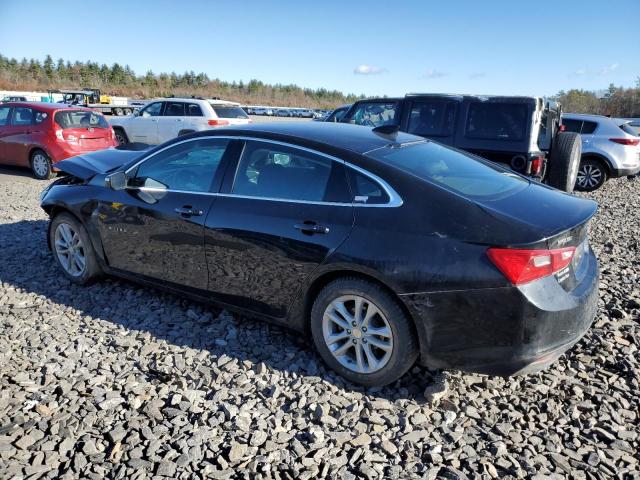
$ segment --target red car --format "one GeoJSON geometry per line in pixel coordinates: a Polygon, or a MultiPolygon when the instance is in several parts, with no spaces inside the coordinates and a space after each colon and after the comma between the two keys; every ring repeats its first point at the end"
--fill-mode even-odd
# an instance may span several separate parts
{"type": "Polygon", "coordinates": [[[102,114],[86,108],[69,106],[61,104],[33,102],[8,102],[0,105],[0,164],[30,167],[37,179],[47,179],[53,176],[56,163],[67,158],[83,153],[117,146],[113,130],[102,114]]]}

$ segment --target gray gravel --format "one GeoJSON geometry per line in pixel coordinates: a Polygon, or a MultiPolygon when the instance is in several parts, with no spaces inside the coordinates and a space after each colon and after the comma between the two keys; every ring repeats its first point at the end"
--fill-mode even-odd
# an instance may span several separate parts
{"type": "Polygon", "coordinates": [[[640,289],[639,213],[640,181],[612,180],[602,190],[591,195],[601,206],[590,236],[602,266],[601,300],[594,326],[580,343],[544,373],[505,379],[449,372],[439,373],[417,368],[395,385],[379,390],[365,390],[348,385],[325,368],[307,341],[284,330],[129,283],[107,278],[86,289],[69,284],[57,271],[45,244],[46,218],[38,206],[38,196],[45,183],[32,180],[17,170],[0,171],[0,478],[325,478],[588,478],[640,478],[639,431],[640,374],[639,339],[640,289]]]}

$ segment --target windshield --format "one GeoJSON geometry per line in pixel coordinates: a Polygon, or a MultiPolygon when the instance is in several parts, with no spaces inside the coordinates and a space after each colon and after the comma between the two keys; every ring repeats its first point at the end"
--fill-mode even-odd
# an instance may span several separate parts
{"type": "Polygon", "coordinates": [[[398,102],[363,102],[356,105],[351,113],[349,118],[344,118],[343,121],[354,124],[372,127],[379,127],[379,126],[396,124],[400,120],[395,118],[398,110],[398,102]]]}
{"type": "Polygon", "coordinates": [[[214,111],[219,118],[244,119],[249,118],[246,113],[243,109],[237,106],[225,106],[221,105],[211,104],[214,111]]]}
{"type": "Polygon", "coordinates": [[[55,122],[63,129],[74,128],[87,128],[91,127],[96,128],[109,128],[104,116],[98,113],[85,110],[68,110],[56,112],[54,118],[55,122]]]}
{"type": "Polygon", "coordinates": [[[401,147],[385,147],[369,152],[367,155],[385,162],[425,180],[454,192],[473,199],[489,200],[503,198],[523,189],[529,184],[527,180],[510,171],[450,148],[431,142],[423,142],[401,147]]]}

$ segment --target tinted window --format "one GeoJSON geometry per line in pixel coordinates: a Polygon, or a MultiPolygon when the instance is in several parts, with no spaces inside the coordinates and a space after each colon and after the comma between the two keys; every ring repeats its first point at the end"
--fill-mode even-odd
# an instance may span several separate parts
{"type": "Polygon", "coordinates": [[[367,153],[372,157],[380,159],[400,169],[408,172],[432,183],[466,196],[479,199],[488,199],[506,196],[527,186],[528,181],[513,173],[487,162],[487,163],[465,154],[448,148],[433,142],[425,142],[398,148],[390,148],[386,147],[367,153]]]}
{"type": "Polygon", "coordinates": [[[159,116],[162,108],[162,102],[156,102],[150,104],[146,107],[141,110],[140,115],[143,117],[155,116],[159,116]]]}
{"type": "Polygon", "coordinates": [[[202,110],[198,104],[187,104],[186,107],[186,116],[203,116],[202,110]]]}
{"type": "Polygon", "coordinates": [[[31,108],[23,107],[15,107],[13,113],[12,121],[12,125],[18,125],[16,126],[27,125],[31,125],[33,121],[33,111],[31,108]]]}
{"type": "Polygon", "coordinates": [[[87,128],[91,127],[98,128],[110,128],[102,114],[84,110],[67,110],[56,112],[54,116],[54,120],[62,129],[73,128],[87,128]]]}
{"type": "Polygon", "coordinates": [[[408,131],[410,133],[425,136],[448,136],[452,134],[456,108],[455,102],[431,101],[427,102],[416,102],[412,104],[409,120],[408,131]]]}
{"type": "Polygon", "coordinates": [[[163,116],[184,116],[185,114],[184,103],[176,102],[167,102],[164,111],[163,116]]]}
{"type": "Polygon", "coordinates": [[[351,189],[353,194],[353,202],[361,204],[384,204],[389,202],[389,198],[385,190],[375,181],[369,177],[353,169],[348,169],[348,173],[350,178],[351,189]]]}
{"type": "Polygon", "coordinates": [[[335,201],[342,202],[349,201],[348,189],[343,165],[325,157],[297,149],[265,142],[250,142],[246,144],[236,175],[232,191],[236,194],[256,197],[286,199],[306,201],[335,201]]]}
{"type": "Polygon", "coordinates": [[[10,107],[0,107],[0,126],[3,126],[8,124],[9,120],[10,107]]]}
{"type": "Polygon", "coordinates": [[[136,186],[154,187],[197,192],[209,192],[216,172],[227,147],[229,140],[225,139],[203,139],[195,141],[186,142],[167,149],[145,161],[138,167],[135,178],[132,183],[136,186]]]}
{"type": "Polygon", "coordinates": [[[246,119],[248,116],[242,108],[234,106],[224,106],[212,104],[213,109],[216,114],[218,118],[246,119]]]}
{"type": "Polygon", "coordinates": [[[595,122],[588,121],[584,121],[582,127],[581,133],[584,134],[593,134],[597,127],[597,123],[595,122]]]}
{"type": "Polygon", "coordinates": [[[634,126],[630,124],[624,124],[619,127],[625,132],[632,135],[636,136],[640,136],[640,127],[638,126],[634,126]]]}
{"type": "Polygon", "coordinates": [[[378,102],[374,103],[368,102],[364,102],[356,105],[347,120],[350,123],[372,127],[376,127],[384,125],[397,124],[396,116],[398,111],[398,102],[378,102]]]}
{"type": "Polygon", "coordinates": [[[518,141],[525,139],[527,124],[527,106],[523,104],[506,104],[490,102],[479,102],[469,104],[469,111],[467,121],[466,136],[470,138],[518,141]]]}
{"type": "Polygon", "coordinates": [[[582,121],[570,119],[562,119],[562,124],[567,132],[569,132],[580,133],[582,126],[582,121]]]}
{"type": "Polygon", "coordinates": [[[325,121],[330,122],[341,122],[345,115],[348,110],[348,106],[344,108],[340,108],[336,109],[328,115],[328,116],[325,121]]]}

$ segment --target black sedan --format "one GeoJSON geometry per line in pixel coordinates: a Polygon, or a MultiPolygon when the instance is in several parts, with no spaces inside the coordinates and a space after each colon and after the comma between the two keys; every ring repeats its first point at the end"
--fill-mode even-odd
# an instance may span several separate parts
{"type": "Polygon", "coordinates": [[[343,124],[307,122],[294,124],[278,123],[219,129],[181,137],[150,150],[134,152],[112,149],[80,156],[58,163],[64,175],[42,193],[42,208],[50,215],[49,244],[60,270],[72,282],[83,284],[103,273],[125,277],[291,327],[311,337],[325,362],[352,382],[372,386],[386,385],[402,376],[419,359],[426,366],[501,375],[534,371],[549,364],[585,334],[596,312],[599,266],[587,240],[588,224],[597,204],[541,185],[487,161],[425,139],[382,128],[374,130],[343,124]]]}

